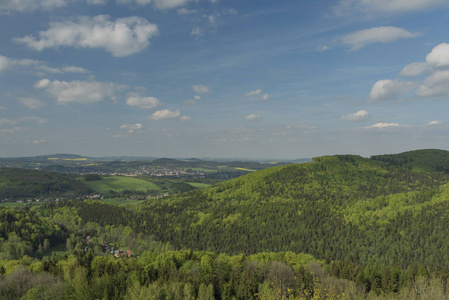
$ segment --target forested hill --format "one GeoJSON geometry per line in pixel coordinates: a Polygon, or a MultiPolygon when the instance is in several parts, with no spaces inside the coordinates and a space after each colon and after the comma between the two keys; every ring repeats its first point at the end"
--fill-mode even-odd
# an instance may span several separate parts
{"type": "Polygon", "coordinates": [[[373,160],[382,162],[391,167],[412,169],[425,171],[430,172],[440,172],[449,173],[449,151],[434,149],[425,149],[423,150],[418,150],[410,151],[398,154],[382,155],[372,156],[371,159],[373,160]]]}
{"type": "Polygon", "coordinates": [[[69,175],[61,174],[45,171],[11,168],[0,168],[0,199],[19,199],[29,197],[38,197],[54,195],[55,196],[59,196],[65,194],[84,194],[89,193],[90,189],[80,181],[69,175]]]}
{"type": "Polygon", "coordinates": [[[231,254],[242,253],[250,254],[265,251],[289,251],[309,253],[320,259],[345,260],[371,264],[377,262],[388,265],[397,264],[404,268],[413,265],[424,265],[432,269],[449,269],[449,254],[445,251],[449,246],[449,175],[398,168],[390,168],[385,163],[352,155],[317,157],[312,163],[299,164],[270,168],[240,177],[211,187],[164,199],[150,200],[132,210],[115,211],[117,207],[96,202],[74,202],[60,205],[75,206],[80,217],[86,222],[96,222],[104,226],[110,224],[129,226],[135,231],[153,235],[162,242],[170,242],[174,247],[223,252],[231,254]]]}

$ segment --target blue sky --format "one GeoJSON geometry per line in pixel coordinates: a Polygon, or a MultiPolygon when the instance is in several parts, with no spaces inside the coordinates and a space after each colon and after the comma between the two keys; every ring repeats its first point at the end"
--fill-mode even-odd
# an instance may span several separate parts
{"type": "Polygon", "coordinates": [[[449,0],[342,0],[338,1],[256,0],[0,0],[0,134],[0,157],[69,153],[92,156],[120,155],[170,157],[234,157],[286,159],[348,153],[366,156],[425,148],[449,149],[449,0]]]}

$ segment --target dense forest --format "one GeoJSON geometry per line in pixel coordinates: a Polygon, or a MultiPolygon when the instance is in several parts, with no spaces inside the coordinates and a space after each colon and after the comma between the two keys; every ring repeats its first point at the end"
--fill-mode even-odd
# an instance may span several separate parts
{"type": "Polygon", "coordinates": [[[90,188],[82,183],[73,176],[45,171],[23,169],[11,168],[0,168],[0,199],[8,199],[29,198],[50,196],[71,195],[80,195],[90,193],[90,188]]]}
{"type": "Polygon", "coordinates": [[[370,159],[352,155],[316,157],[313,162],[269,168],[203,189],[198,189],[170,197],[149,199],[133,206],[120,206],[92,200],[69,200],[15,209],[0,208],[1,243],[0,267],[0,298],[9,299],[128,299],[291,299],[360,299],[381,297],[403,299],[448,299],[449,255],[446,250],[449,246],[449,196],[448,151],[425,150],[396,155],[377,156],[370,159]],[[59,243],[65,246],[65,256],[45,256],[47,248],[59,243]],[[130,257],[115,258],[105,247],[106,240],[109,248],[133,250],[130,257]],[[30,279],[28,287],[21,290],[12,284],[20,275],[30,279]]]}

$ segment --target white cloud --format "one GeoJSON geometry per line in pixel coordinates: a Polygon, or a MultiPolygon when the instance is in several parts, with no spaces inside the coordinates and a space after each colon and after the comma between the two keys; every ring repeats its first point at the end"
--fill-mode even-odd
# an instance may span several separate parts
{"type": "Polygon", "coordinates": [[[416,93],[417,96],[422,97],[444,97],[449,98],[449,70],[442,71],[438,70],[428,76],[420,86],[416,93]]]}
{"type": "Polygon", "coordinates": [[[341,120],[345,121],[356,122],[364,121],[367,119],[369,115],[367,111],[365,110],[360,110],[357,112],[352,114],[344,115],[341,116],[341,120]]]}
{"type": "Polygon", "coordinates": [[[141,5],[145,5],[152,4],[155,8],[160,9],[169,9],[179,7],[184,5],[189,1],[187,0],[117,0],[117,3],[123,3],[121,4],[131,3],[135,3],[141,5]]]}
{"type": "Polygon", "coordinates": [[[208,18],[209,23],[213,25],[214,24],[216,23],[216,17],[213,15],[209,15],[208,18]]]}
{"type": "Polygon", "coordinates": [[[81,67],[71,66],[66,66],[62,68],[57,68],[48,66],[45,62],[37,60],[27,59],[19,59],[9,58],[5,56],[0,55],[0,72],[10,68],[17,67],[25,67],[35,71],[50,73],[79,73],[86,74],[91,72],[81,67]]]}
{"type": "Polygon", "coordinates": [[[179,15],[183,15],[194,14],[198,13],[198,11],[194,9],[191,9],[181,8],[177,10],[177,14],[179,15]]]}
{"type": "Polygon", "coordinates": [[[261,100],[266,101],[268,100],[270,96],[268,95],[270,94],[264,94],[261,98],[261,100]]]}
{"type": "Polygon", "coordinates": [[[330,47],[326,45],[320,45],[322,46],[318,46],[317,49],[318,51],[322,52],[330,50],[330,47]]]}
{"type": "Polygon", "coordinates": [[[103,5],[107,4],[107,0],[87,0],[87,3],[91,5],[103,5]]]}
{"type": "Polygon", "coordinates": [[[32,49],[39,51],[49,48],[57,48],[61,46],[80,48],[102,48],[109,52],[115,57],[130,55],[142,51],[150,44],[149,39],[159,34],[157,26],[140,17],[130,17],[117,19],[116,21],[110,21],[109,16],[103,15],[93,17],[80,17],[75,21],[53,22],[48,30],[39,32],[39,39],[32,36],[26,36],[22,38],[16,38],[14,41],[25,44],[32,49]]]}
{"type": "Polygon", "coordinates": [[[259,95],[262,93],[262,89],[256,89],[258,90],[254,90],[244,94],[245,96],[250,97],[254,96],[259,95]]]}
{"type": "Polygon", "coordinates": [[[433,50],[426,56],[426,60],[428,63],[437,67],[448,67],[449,65],[449,44],[445,43],[443,43],[433,48],[433,50]]]}
{"type": "Polygon", "coordinates": [[[35,88],[44,89],[56,98],[59,104],[80,103],[89,103],[100,102],[106,98],[115,99],[117,91],[124,88],[124,86],[109,82],[87,81],[74,81],[68,82],[55,80],[51,81],[47,79],[42,79],[35,84],[35,88]]]}
{"type": "Polygon", "coordinates": [[[46,104],[40,100],[33,98],[25,97],[17,98],[17,100],[23,105],[31,109],[38,109],[43,107],[47,105],[46,104]]]}
{"type": "Polygon", "coordinates": [[[200,94],[206,94],[210,92],[209,88],[203,85],[193,85],[192,88],[195,93],[200,94]]]}
{"type": "Polygon", "coordinates": [[[68,2],[67,0],[2,0],[0,3],[0,14],[7,14],[13,12],[29,12],[37,10],[49,10],[60,7],[66,6],[68,2]]]}
{"type": "Polygon", "coordinates": [[[0,55],[0,73],[4,70],[8,68],[10,64],[10,62],[8,58],[4,56],[0,55]]]}
{"type": "Polygon", "coordinates": [[[342,42],[347,45],[351,46],[351,50],[356,50],[361,48],[367,45],[375,43],[387,43],[395,41],[402,38],[412,38],[417,36],[417,33],[413,33],[404,29],[396,27],[376,27],[368,29],[362,30],[349,34],[342,38],[342,42]]]}
{"type": "Polygon", "coordinates": [[[126,103],[131,106],[136,106],[145,109],[151,109],[161,105],[161,103],[157,98],[153,97],[143,97],[137,94],[130,94],[128,98],[127,99],[126,103]]]}
{"type": "Polygon", "coordinates": [[[192,35],[201,36],[202,36],[204,31],[200,27],[196,26],[192,29],[192,30],[190,34],[192,35]]]}
{"type": "Polygon", "coordinates": [[[405,126],[397,123],[385,123],[381,122],[370,126],[364,127],[367,129],[375,128],[378,129],[382,129],[392,127],[396,127],[405,126]]]}
{"type": "Polygon", "coordinates": [[[180,112],[179,110],[173,111],[167,110],[169,109],[163,109],[165,110],[161,110],[157,111],[150,116],[149,118],[153,120],[159,120],[176,119],[180,117],[180,112]]]}
{"type": "Polygon", "coordinates": [[[414,77],[419,75],[425,72],[429,69],[429,65],[425,63],[421,62],[414,62],[416,63],[412,63],[403,68],[401,72],[400,73],[401,76],[414,77]]]}
{"type": "Polygon", "coordinates": [[[4,129],[0,129],[0,133],[13,133],[19,131],[26,129],[25,128],[18,126],[16,127],[4,129]]]}
{"type": "Polygon", "coordinates": [[[201,98],[201,96],[197,95],[195,95],[194,98],[196,100],[200,100],[201,98]]]}
{"type": "Polygon", "coordinates": [[[32,116],[30,117],[10,118],[0,118],[0,126],[15,126],[19,125],[32,123],[37,124],[43,124],[49,122],[49,121],[50,120],[39,117],[32,116]]]}
{"type": "Polygon", "coordinates": [[[374,14],[391,13],[397,13],[417,11],[426,10],[439,6],[445,5],[449,4],[447,0],[341,0],[334,8],[335,13],[338,15],[346,15],[354,13],[374,14]]]}
{"type": "Polygon", "coordinates": [[[396,123],[380,122],[370,126],[364,127],[362,128],[365,129],[378,129],[397,128],[409,128],[413,129],[420,128],[424,128],[430,126],[440,125],[441,123],[438,121],[432,121],[428,123],[420,125],[408,125],[396,123]]]}
{"type": "Polygon", "coordinates": [[[74,66],[67,66],[62,68],[63,71],[69,73],[75,73],[86,74],[91,72],[83,68],[74,66]]]}
{"type": "Polygon", "coordinates": [[[131,134],[135,132],[133,131],[139,130],[143,128],[142,124],[138,123],[134,124],[124,124],[119,127],[122,129],[127,129],[129,134],[131,134]]]}
{"type": "Polygon", "coordinates": [[[256,121],[261,119],[261,116],[259,115],[252,114],[245,116],[245,119],[249,121],[256,121]]]}
{"type": "Polygon", "coordinates": [[[398,80],[391,80],[387,79],[385,80],[380,80],[375,83],[371,91],[370,96],[371,100],[375,101],[380,100],[391,100],[396,98],[413,88],[414,84],[410,82],[398,80]]]}
{"type": "Polygon", "coordinates": [[[190,121],[192,118],[189,116],[182,116],[180,117],[180,121],[186,122],[184,121],[190,121]]]}

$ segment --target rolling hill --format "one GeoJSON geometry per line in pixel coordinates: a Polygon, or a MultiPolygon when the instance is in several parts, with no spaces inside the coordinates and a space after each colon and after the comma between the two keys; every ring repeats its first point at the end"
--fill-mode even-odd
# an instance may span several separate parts
{"type": "MultiPolygon", "coordinates": [[[[162,242],[169,242],[177,248],[184,247],[197,250],[218,251],[232,254],[243,253],[251,254],[266,251],[289,251],[310,253],[319,259],[348,260],[360,263],[380,263],[388,265],[396,264],[404,268],[413,265],[425,265],[432,269],[449,269],[449,263],[445,250],[449,245],[449,176],[443,172],[429,172],[398,167],[392,168],[384,162],[352,155],[317,157],[312,163],[290,165],[270,168],[250,174],[207,188],[160,200],[150,200],[137,208],[138,212],[128,211],[113,221],[132,228],[136,231],[154,235],[162,242]]],[[[91,202],[78,204],[80,215],[86,222],[95,220],[104,226],[112,221],[107,217],[114,210],[113,206],[91,202]]]]}

